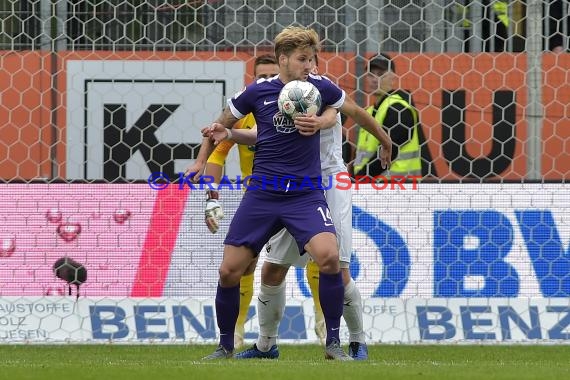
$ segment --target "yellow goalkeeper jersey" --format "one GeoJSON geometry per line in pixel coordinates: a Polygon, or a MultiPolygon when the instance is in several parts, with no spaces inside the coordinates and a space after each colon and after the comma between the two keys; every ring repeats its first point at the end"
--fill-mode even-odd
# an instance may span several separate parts
{"type": "MultiPolygon", "coordinates": [[[[241,174],[242,172],[242,179],[252,175],[253,160],[255,148],[255,146],[238,145],[241,174]]],[[[223,166],[230,150],[236,142],[226,140],[218,144],[206,162],[223,166]]],[[[244,118],[238,121],[234,127],[237,129],[252,129],[256,124],[253,114],[250,113],[244,118]]]]}

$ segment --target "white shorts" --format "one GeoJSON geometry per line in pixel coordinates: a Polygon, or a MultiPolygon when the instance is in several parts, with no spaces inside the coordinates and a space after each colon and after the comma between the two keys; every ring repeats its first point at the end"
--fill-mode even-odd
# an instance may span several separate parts
{"type": "MultiPolygon", "coordinates": [[[[341,268],[348,268],[350,262],[352,251],[352,189],[346,190],[338,190],[334,184],[330,189],[326,190],[326,198],[336,230],[337,240],[339,244],[339,250],[340,264],[341,268]]],[[[300,256],[296,241],[286,229],[283,229],[271,237],[267,245],[266,261],[276,264],[289,266],[304,267],[311,257],[307,254],[300,256]]]]}

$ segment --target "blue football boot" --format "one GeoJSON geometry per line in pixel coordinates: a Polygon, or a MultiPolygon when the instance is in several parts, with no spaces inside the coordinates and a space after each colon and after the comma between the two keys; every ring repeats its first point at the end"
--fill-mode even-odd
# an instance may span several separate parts
{"type": "Polygon", "coordinates": [[[368,358],[368,351],[366,343],[352,342],[349,345],[349,355],[355,360],[367,360],[368,358]]]}
{"type": "Polygon", "coordinates": [[[277,345],[273,345],[269,351],[266,352],[260,351],[257,347],[255,343],[252,347],[241,352],[236,354],[235,357],[237,359],[277,359],[279,356],[279,351],[277,345]]]}

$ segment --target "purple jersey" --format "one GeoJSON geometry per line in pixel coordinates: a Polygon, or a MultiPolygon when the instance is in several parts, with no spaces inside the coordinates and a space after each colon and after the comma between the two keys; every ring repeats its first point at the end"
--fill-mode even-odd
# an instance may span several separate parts
{"type": "MultiPolygon", "coordinates": [[[[283,115],[279,110],[277,100],[280,92],[284,85],[277,75],[276,77],[261,79],[251,84],[228,100],[228,104],[234,117],[241,118],[252,111],[257,124],[257,140],[255,150],[253,173],[254,177],[265,178],[286,177],[296,181],[301,181],[308,178],[318,182],[321,175],[320,156],[320,133],[309,136],[303,136],[297,131],[292,120],[283,115]]],[[[338,108],[345,102],[345,92],[328,79],[317,75],[310,75],[308,81],[315,85],[321,94],[322,102],[322,107],[319,113],[327,106],[338,108]]]]}

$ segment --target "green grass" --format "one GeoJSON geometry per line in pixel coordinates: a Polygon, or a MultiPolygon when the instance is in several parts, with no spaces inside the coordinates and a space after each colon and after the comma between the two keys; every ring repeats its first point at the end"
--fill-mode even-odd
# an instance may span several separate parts
{"type": "Polygon", "coordinates": [[[394,346],[382,345],[370,346],[370,360],[363,362],[333,362],[324,360],[322,348],[308,345],[280,345],[281,358],[277,361],[265,360],[227,360],[219,362],[204,362],[199,359],[213,351],[214,346],[196,345],[136,345],[68,345],[56,346],[34,345],[1,345],[0,350],[0,379],[87,380],[91,379],[150,380],[255,379],[279,380],[392,379],[560,379],[570,377],[570,346],[553,345],[545,346],[530,345],[502,346],[394,346]]]}

